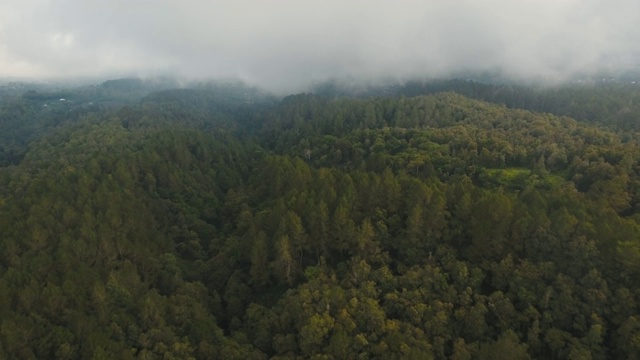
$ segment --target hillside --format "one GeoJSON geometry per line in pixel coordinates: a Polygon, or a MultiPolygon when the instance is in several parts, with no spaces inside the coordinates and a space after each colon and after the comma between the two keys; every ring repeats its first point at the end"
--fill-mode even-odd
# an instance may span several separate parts
{"type": "Polygon", "coordinates": [[[278,101],[256,89],[244,89],[239,84],[144,92],[138,82],[105,83],[101,104],[45,104],[33,95],[8,97],[0,103],[0,294],[0,358],[121,359],[296,359],[496,359],[627,359],[640,357],[640,215],[640,150],[635,125],[622,127],[588,119],[522,110],[446,92],[410,97],[326,97],[309,94],[292,95],[278,101]],[[127,91],[141,95],[125,103],[127,91]]]}

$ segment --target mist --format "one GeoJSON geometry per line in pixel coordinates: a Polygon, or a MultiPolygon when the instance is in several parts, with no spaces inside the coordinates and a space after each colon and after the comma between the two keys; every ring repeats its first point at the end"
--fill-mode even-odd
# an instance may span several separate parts
{"type": "Polygon", "coordinates": [[[570,76],[614,69],[626,70],[635,68],[640,62],[640,2],[629,0],[578,0],[394,1],[299,1],[288,0],[264,1],[140,1],[23,0],[19,2],[0,1],[0,77],[31,79],[85,77],[149,76],[171,74],[187,79],[234,78],[275,91],[296,91],[316,82],[346,78],[356,81],[403,80],[419,77],[443,77],[462,72],[491,71],[516,79],[542,79],[560,81],[570,76]]]}

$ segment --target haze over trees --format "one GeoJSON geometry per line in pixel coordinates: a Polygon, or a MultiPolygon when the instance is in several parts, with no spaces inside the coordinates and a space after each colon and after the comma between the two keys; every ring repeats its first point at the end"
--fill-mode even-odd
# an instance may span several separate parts
{"type": "Polygon", "coordinates": [[[182,89],[168,82],[152,83],[129,79],[61,91],[48,89],[1,92],[0,113],[0,358],[33,359],[191,359],[377,359],[631,359],[640,357],[640,150],[639,143],[640,90],[631,84],[569,85],[552,88],[489,84],[463,80],[404,84],[350,96],[328,86],[316,94],[297,94],[280,99],[238,83],[200,85],[182,89]]]}

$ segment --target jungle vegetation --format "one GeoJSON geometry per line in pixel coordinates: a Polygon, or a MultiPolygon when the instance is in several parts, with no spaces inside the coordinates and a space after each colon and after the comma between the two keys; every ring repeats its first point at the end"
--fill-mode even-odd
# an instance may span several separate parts
{"type": "Polygon", "coordinates": [[[185,89],[152,87],[134,80],[109,82],[90,88],[2,93],[0,112],[0,358],[31,359],[515,359],[640,359],[640,91],[631,85],[573,86],[543,89],[460,81],[409,84],[387,95],[301,94],[278,98],[241,84],[203,85],[185,89]]]}

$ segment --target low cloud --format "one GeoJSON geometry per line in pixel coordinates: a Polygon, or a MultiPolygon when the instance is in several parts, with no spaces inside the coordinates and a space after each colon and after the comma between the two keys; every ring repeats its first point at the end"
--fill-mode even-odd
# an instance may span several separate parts
{"type": "Polygon", "coordinates": [[[60,1],[22,0],[11,3],[0,1],[0,76],[37,78],[54,77],[141,75],[171,73],[191,78],[216,77],[235,77],[260,86],[283,91],[299,89],[312,82],[344,77],[361,80],[404,79],[415,76],[440,76],[463,71],[499,71],[506,75],[521,78],[562,78],[577,72],[584,73],[607,69],[635,67],[640,61],[640,2],[629,0],[578,0],[392,1],[370,0],[324,1],[276,0],[272,1],[120,0],[60,1]]]}

